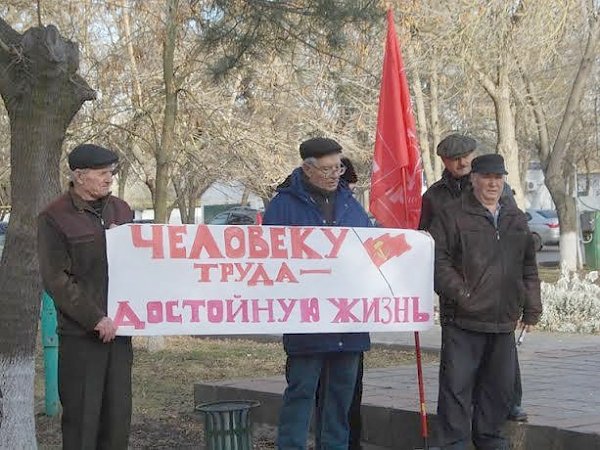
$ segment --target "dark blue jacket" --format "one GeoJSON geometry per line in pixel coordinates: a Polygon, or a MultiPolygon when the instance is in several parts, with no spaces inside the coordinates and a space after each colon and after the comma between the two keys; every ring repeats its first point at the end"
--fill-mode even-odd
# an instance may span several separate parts
{"type": "MultiPolygon", "coordinates": [[[[296,168],[287,182],[279,186],[277,194],[270,203],[265,212],[263,220],[263,225],[321,226],[325,225],[326,221],[315,201],[311,199],[302,181],[302,168],[296,168]]],[[[368,350],[370,346],[369,333],[327,333],[325,334],[287,334],[283,336],[284,349],[288,355],[295,354],[306,354],[328,352],[355,352],[368,350]]],[[[335,203],[334,226],[349,227],[370,227],[371,225],[367,214],[352,194],[344,182],[340,182],[336,195],[335,203]]]]}

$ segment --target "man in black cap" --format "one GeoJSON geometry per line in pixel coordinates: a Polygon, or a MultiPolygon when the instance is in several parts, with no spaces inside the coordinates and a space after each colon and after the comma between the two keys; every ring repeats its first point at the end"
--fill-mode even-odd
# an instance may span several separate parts
{"type": "MultiPolygon", "coordinates": [[[[350,430],[348,446],[348,450],[361,450],[361,430],[362,426],[361,409],[363,387],[364,355],[361,351],[360,356],[355,389],[349,413],[349,426],[350,430]]],[[[341,156],[340,163],[345,167],[340,176],[340,182],[346,184],[348,188],[353,194],[358,178],[355,170],[350,158],[341,156]]],[[[316,421],[320,420],[322,402],[321,404],[319,400],[320,382],[317,386],[316,399],[316,421]]],[[[278,185],[277,190],[290,187],[294,174],[292,173],[280,184],[278,185]]],[[[320,448],[319,435],[317,432],[316,439],[316,447],[320,448]]],[[[338,144],[331,144],[331,148],[338,153],[338,144]]],[[[306,149],[302,152],[306,156],[306,149]]],[[[319,143],[322,138],[318,138],[319,143]]],[[[309,143],[315,141],[309,140],[309,143]]],[[[342,147],[339,147],[340,152],[342,147]]],[[[305,149],[307,144],[305,143],[305,149]]]]}
{"type": "MultiPolygon", "coordinates": [[[[321,333],[317,334],[285,334],[283,338],[284,348],[287,354],[286,369],[287,386],[280,415],[277,444],[279,450],[306,449],[311,415],[314,407],[316,391],[319,384],[319,414],[315,426],[317,450],[334,449],[347,449],[349,437],[349,409],[354,395],[361,353],[370,348],[369,333],[321,333]]],[[[336,141],[326,138],[312,138],[300,144],[300,154],[303,161],[302,166],[294,170],[288,180],[280,185],[277,193],[265,211],[263,225],[269,225],[364,227],[370,226],[368,215],[352,195],[346,183],[340,183],[340,178],[346,169],[339,158],[342,148],[336,141]]]]}
{"type": "Polygon", "coordinates": [[[72,178],[68,192],[53,201],[40,215],[38,221],[38,248],[40,268],[44,287],[53,299],[58,312],[59,354],[59,393],[63,410],[62,419],[63,449],[69,450],[90,449],[127,450],[131,415],[131,377],[132,355],[131,338],[116,336],[117,327],[107,315],[108,276],[105,233],[106,229],[131,222],[133,214],[127,203],[109,194],[118,159],[114,152],[94,144],[85,144],[77,147],[69,154],[68,160],[72,178]]]}
{"type": "Polygon", "coordinates": [[[515,349],[514,330],[518,324],[528,331],[538,322],[542,310],[534,244],[525,216],[514,203],[503,196],[505,168],[502,155],[493,154],[476,157],[472,162],[471,179],[472,189],[465,189],[459,197],[436,211],[430,231],[435,240],[435,290],[439,294],[442,331],[438,409],[443,448],[447,450],[465,450],[471,437],[478,450],[508,450],[508,444],[499,431],[506,420],[513,401],[515,369],[515,349]]]}
{"type": "MultiPolygon", "coordinates": [[[[428,230],[437,211],[452,200],[459,197],[465,189],[470,189],[471,181],[470,182],[471,163],[477,147],[477,143],[475,139],[461,134],[455,133],[444,138],[437,146],[437,153],[442,160],[445,167],[441,179],[434,183],[424,194],[422,200],[422,208],[419,229],[428,230]]],[[[517,421],[527,421],[527,415],[521,406],[522,396],[522,391],[520,369],[517,356],[516,364],[515,391],[513,405],[509,414],[509,419],[517,421]]],[[[502,195],[509,201],[514,202],[512,191],[509,185],[505,183],[502,195]]]]}

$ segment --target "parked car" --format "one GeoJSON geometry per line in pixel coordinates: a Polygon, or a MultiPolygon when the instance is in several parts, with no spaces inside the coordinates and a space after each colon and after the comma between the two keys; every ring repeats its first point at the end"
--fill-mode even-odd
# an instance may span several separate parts
{"type": "Polygon", "coordinates": [[[560,230],[557,212],[553,210],[527,209],[526,214],[528,221],[529,228],[533,235],[536,251],[538,251],[542,249],[544,245],[558,245],[560,238],[560,230]]]}
{"type": "Polygon", "coordinates": [[[259,217],[261,211],[249,207],[235,207],[218,214],[211,219],[207,224],[216,225],[250,225],[259,223],[258,217],[259,217]]]}

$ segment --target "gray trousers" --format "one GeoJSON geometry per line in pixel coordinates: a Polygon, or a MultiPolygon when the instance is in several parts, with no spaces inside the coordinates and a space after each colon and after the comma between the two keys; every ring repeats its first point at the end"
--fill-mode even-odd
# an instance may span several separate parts
{"type": "Polygon", "coordinates": [[[442,448],[456,450],[466,449],[471,438],[477,450],[499,450],[508,449],[508,444],[501,434],[502,425],[506,422],[513,401],[515,389],[516,353],[514,333],[483,333],[464,330],[452,325],[443,325],[442,330],[442,346],[440,358],[440,370],[438,404],[438,416],[441,426],[442,448]]]}
{"type": "Polygon", "coordinates": [[[62,421],[63,450],[127,450],[132,407],[131,380],[132,355],[131,337],[117,337],[110,343],[104,344],[97,338],[90,336],[63,336],[59,337],[59,367],[58,371],[60,400],[63,408],[62,421]]]}

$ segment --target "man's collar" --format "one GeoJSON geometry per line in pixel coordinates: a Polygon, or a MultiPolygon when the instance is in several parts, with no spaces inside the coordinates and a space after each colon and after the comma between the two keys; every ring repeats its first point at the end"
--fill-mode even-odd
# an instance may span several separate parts
{"type": "MultiPolygon", "coordinates": [[[[81,196],[76,193],[73,185],[70,183],[68,192],[70,196],[74,206],[78,211],[88,210],[93,211],[93,209],[88,201],[84,200],[81,196]]],[[[111,193],[110,192],[107,196],[97,200],[104,202],[110,197],[111,193]]]]}
{"type": "Polygon", "coordinates": [[[461,182],[461,184],[465,182],[465,180],[469,180],[470,174],[465,175],[459,178],[456,178],[446,169],[445,168],[442,174],[442,178],[446,180],[447,181],[453,181],[457,183],[461,182]]]}

